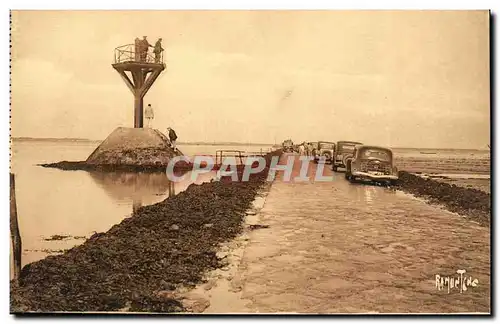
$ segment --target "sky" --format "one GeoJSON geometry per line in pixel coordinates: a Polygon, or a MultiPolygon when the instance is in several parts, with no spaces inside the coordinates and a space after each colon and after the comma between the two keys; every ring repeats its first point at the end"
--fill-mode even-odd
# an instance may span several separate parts
{"type": "Polygon", "coordinates": [[[11,27],[11,128],[13,137],[67,137],[103,139],[117,127],[133,127],[133,95],[112,66],[115,47],[133,42],[135,38],[147,35],[151,44],[162,37],[166,67],[144,99],[144,106],[151,104],[155,113],[154,127],[164,132],[169,125],[176,130],[180,141],[218,141],[274,143],[290,138],[296,142],[326,140],[354,140],[369,144],[397,147],[486,148],[490,140],[489,15],[486,11],[324,11],[13,11],[11,27]]]}

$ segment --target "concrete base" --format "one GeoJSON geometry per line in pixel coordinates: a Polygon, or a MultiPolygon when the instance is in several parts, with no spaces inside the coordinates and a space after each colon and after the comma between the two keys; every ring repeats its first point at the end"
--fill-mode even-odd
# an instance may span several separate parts
{"type": "Polygon", "coordinates": [[[96,149],[87,159],[85,163],[98,165],[102,164],[113,165],[167,165],[171,158],[177,155],[183,155],[179,150],[174,151],[170,146],[170,142],[166,136],[156,129],[144,128],[135,128],[119,127],[112,132],[96,149]]]}

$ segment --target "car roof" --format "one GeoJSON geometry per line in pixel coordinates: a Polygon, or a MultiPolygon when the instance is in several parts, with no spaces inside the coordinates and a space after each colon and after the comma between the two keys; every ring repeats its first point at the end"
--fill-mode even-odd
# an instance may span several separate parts
{"type": "Polygon", "coordinates": [[[389,148],[380,146],[368,145],[356,145],[356,149],[375,149],[379,150],[390,151],[392,154],[392,150],[389,148]]]}
{"type": "Polygon", "coordinates": [[[335,142],[327,141],[320,141],[317,143],[323,143],[336,144],[335,142]]]}
{"type": "Polygon", "coordinates": [[[336,143],[341,144],[347,143],[352,144],[357,144],[362,145],[362,143],[354,141],[339,141],[336,143]]]}

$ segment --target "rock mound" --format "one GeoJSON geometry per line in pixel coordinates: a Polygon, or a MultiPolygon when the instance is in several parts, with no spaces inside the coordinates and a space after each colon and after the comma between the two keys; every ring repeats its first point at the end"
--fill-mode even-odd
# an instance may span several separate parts
{"type": "Polygon", "coordinates": [[[119,127],[112,132],[96,149],[86,160],[86,164],[97,165],[167,165],[172,157],[183,154],[178,150],[174,151],[171,147],[168,138],[158,130],[146,128],[133,128],[119,127]]]}

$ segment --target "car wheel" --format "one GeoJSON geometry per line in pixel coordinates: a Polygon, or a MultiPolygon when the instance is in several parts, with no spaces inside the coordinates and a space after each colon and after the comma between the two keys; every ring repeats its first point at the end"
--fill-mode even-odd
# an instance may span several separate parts
{"type": "Polygon", "coordinates": [[[338,172],[338,170],[337,165],[336,167],[332,161],[332,169],[334,172],[338,172]]]}
{"type": "Polygon", "coordinates": [[[356,177],[354,176],[350,173],[348,173],[348,178],[347,178],[350,183],[356,183],[357,181],[356,177]]]}

